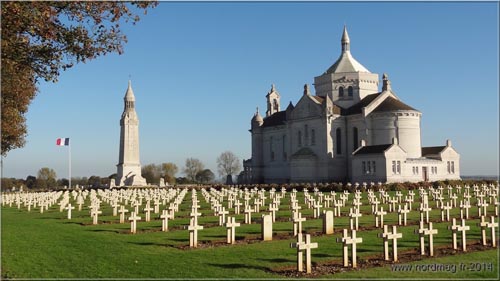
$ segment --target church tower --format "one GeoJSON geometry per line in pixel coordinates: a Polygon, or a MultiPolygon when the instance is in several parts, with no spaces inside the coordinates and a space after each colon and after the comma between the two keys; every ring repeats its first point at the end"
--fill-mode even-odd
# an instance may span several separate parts
{"type": "Polygon", "coordinates": [[[337,105],[343,108],[348,108],[356,104],[366,96],[378,92],[378,74],[372,73],[354,58],[351,53],[351,42],[345,25],[340,42],[341,40],[341,53],[339,57],[336,61],[326,72],[319,76],[315,77],[315,84],[316,95],[325,98],[329,96],[332,101],[337,105]]]}
{"type": "Polygon", "coordinates": [[[147,186],[146,180],[141,176],[141,167],[139,155],[139,122],[135,108],[135,97],[131,85],[130,80],[128,86],[124,99],[124,110],[120,122],[121,129],[120,134],[120,139],[119,162],[117,166],[116,186],[147,186]]]}
{"type": "Polygon", "coordinates": [[[276,91],[275,86],[273,83],[270,91],[266,96],[267,102],[267,106],[266,117],[267,117],[274,114],[275,113],[280,111],[280,96],[278,92],[276,91]]]}

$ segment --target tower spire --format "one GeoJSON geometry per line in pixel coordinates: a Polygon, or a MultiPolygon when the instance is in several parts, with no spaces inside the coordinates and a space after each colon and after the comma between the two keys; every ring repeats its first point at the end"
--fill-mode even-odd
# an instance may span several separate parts
{"type": "Polygon", "coordinates": [[[341,40],[342,52],[350,51],[350,41],[346,26],[347,25],[344,25],[343,34],[341,40]]]}

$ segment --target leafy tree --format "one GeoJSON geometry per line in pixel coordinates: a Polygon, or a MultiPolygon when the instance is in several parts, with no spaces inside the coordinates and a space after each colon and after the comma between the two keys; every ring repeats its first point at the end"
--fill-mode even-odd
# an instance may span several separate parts
{"type": "Polygon", "coordinates": [[[177,174],[178,170],[178,168],[176,164],[172,163],[162,163],[162,170],[165,181],[169,183],[170,184],[175,184],[176,180],[175,175],[177,174]]]}
{"type": "Polygon", "coordinates": [[[187,158],[185,164],[185,168],[184,166],[183,172],[190,181],[193,182],[196,180],[196,175],[205,168],[204,167],[203,163],[198,159],[194,158],[187,158]]]}
{"type": "Polygon", "coordinates": [[[35,97],[37,90],[36,84],[40,79],[56,82],[61,70],[65,70],[71,67],[76,63],[84,62],[112,52],[123,53],[123,45],[127,40],[120,28],[120,22],[131,22],[135,24],[140,18],[130,9],[134,6],[146,12],[148,8],[157,6],[156,2],[87,1],[1,1],[1,8],[1,112],[1,152],[3,156],[10,150],[24,146],[27,132],[25,114],[31,101],[35,97]]]}
{"type": "Polygon", "coordinates": [[[43,167],[38,171],[37,175],[37,179],[36,181],[37,187],[42,189],[54,187],[56,186],[56,177],[57,179],[56,172],[52,169],[47,167],[43,167]]]}
{"type": "Polygon", "coordinates": [[[213,181],[215,177],[214,173],[209,169],[205,169],[200,171],[196,174],[196,181],[203,183],[209,183],[213,181]]]}
{"type": "Polygon", "coordinates": [[[161,166],[154,164],[149,164],[142,167],[141,172],[142,175],[146,180],[149,184],[159,183],[161,175],[161,166]]]}
{"type": "Polygon", "coordinates": [[[69,185],[69,180],[65,178],[64,178],[57,180],[57,185],[61,187],[65,187],[64,186],[68,187],[69,185]]]}
{"type": "Polygon", "coordinates": [[[94,188],[100,187],[101,183],[101,178],[98,176],[94,176],[94,175],[90,177],[89,178],[87,184],[90,186],[94,188]]]}
{"type": "Polygon", "coordinates": [[[30,189],[36,188],[36,177],[31,175],[27,176],[27,177],[25,181],[27,188],[30,189]]]}
{"type": "Polygon", "coordinates": [[[232,184],[232,175],[236,174],[241,170],[241,166],[239,158],[236,156],[230,151],[225,151],[217,158],[218,172],[220,176],[226,176],[227,178],[227,184],[232,184]],[[231,179],[231,182],[229,182],[229,179],[231,179]]]}

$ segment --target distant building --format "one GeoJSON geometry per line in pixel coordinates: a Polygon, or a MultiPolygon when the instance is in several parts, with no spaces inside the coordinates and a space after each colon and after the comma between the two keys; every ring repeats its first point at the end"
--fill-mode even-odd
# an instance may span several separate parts
{"type": "Polygon", "coordinates": [[[124,110],[120,122],[120,139],[119,162],[117,166],[116,186],[147,186],[146,180],[141,176],[141,167],[139,153],[139,120],[135,108],[135,97],[131,85],[130,80],[128,86],[124,99],[124,110]]]}
{"type": "Polygon", "coordinates": [[[391,89],[391,82],[385,73],[382,78],[382,88],[379,92],[379,75],[368,70],[350,54],[350,40],[345,26],[341,41],[342,52],[337,61],[323,74],[314,78],[315,95],[311,94],[309,86],[305,84],[302,96],[295,106],[291,102],[285,110],[281,110],[280,94],[273,84],[266,97],[268,106],[263,118],[258,109],[251,120],[252,155],[250,159],[243,161],[244,170],[239,177],[240,182],[253,183],[320,182],[342,181],[357,182],[412,182],[451,179],[460,179],[459,155],[448,140],[444,146],[428,147],[421,147],[421,139],[420,126],[422,113],[401,101],[391,89]]]}

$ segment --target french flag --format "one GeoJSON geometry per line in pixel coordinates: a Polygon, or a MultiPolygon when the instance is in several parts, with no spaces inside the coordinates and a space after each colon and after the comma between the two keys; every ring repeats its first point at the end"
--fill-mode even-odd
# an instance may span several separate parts
{"type": "Polygon", "coordinates": [[[56,141],[56,145],[59,146],[69,146],[70,140],[69,138],[58,138],[56,141]]]}

